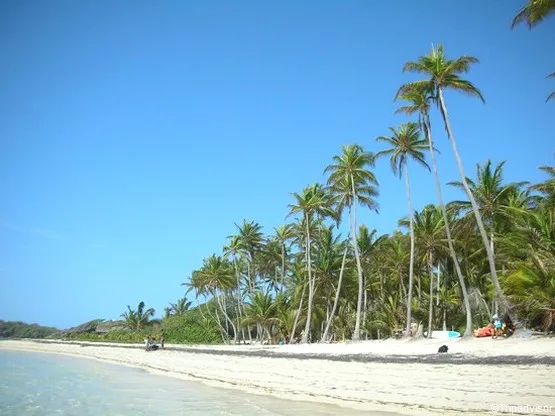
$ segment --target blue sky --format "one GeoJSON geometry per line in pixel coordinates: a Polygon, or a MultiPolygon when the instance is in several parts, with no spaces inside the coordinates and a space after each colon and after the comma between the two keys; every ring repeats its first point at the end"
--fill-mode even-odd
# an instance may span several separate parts
{"type": "MultiPolygon", "coordinates": [[[[506,180],[543,180],[537,166],[554,163],[553,121],[555,102],[544,104],[555,84],[545,77],[555,70],[555,55],[545,46],[555,44],[555,18],[530,31],[525,25],[510,31],[510,21],[524,0],[450,2],[430,1],[217,1],[52,1],[1,1],[0,10],[0,318],[67,327],[98,317],[117,319],[122,310],[143,300],[158,311],[184,294],[180,284],[209,254],[218,252],[243,218],[260,222],[267,233],[284,221],[292,195],[310,183],[324,180],[323,170],[343,144],[357,143],[374,152],[382,148],[373,139],[407,119],[394,115],[393,97],[399,85],[415,77],[401,73],[402,64],[430,51],[431,44],[443,43],[449,56],[472,54],[482,61],[467,76],[482,90],[487,103],[448,92],[446,99],[468,176],[474,174],[476,162],[506,160],[506,180]]],[[[392,175],[385,159],[374,169],[380,183],[380,215],[361,210],[361,221],[383,233],[390,232],[407,212],[404,183],[392,175]]],[[[454,159],[437,115],[433,116],[443,184],[458,177],[454,159]]],[[[415,209],[436,200],[432,177],[420,167],[411,165],[415,209]]],[[[445,187],[446,198],[460,197],[456,191],[445,187]]]]}

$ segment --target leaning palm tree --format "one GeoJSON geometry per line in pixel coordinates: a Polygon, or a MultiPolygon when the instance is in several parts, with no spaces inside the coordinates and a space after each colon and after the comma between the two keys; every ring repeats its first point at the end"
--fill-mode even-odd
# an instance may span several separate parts
{"type": "Polygon", "coordinates": [[[345,145],[342,149],[342,154],[332,158],[334,163],[325,168],[325,173],[329,172],[328,185],[336,200],[338,213],[341,213],[346,207],[350,213],[350,234],[357,267],[359,288],[357,302],[356,320],[352,340],[356,341],[360,340],[360,328],[363,293],[363,280],[362,269],[357,241],[357,206],[360,204],[374,210],[378,210],[375,198],[378,194],[378,182],[373,172],[368,169],[374,165],[375,157],[372,153],[364,151],[360,145],[345,145]]]}
{"type": "Polygon", "coordinates": [[[428,169],[430,169],[425,160],[425,156],[424,152],[427,147],[427,141],[420,136],[420,129],[417,123],[410,122],[402,124],[397,130],[390,126],[391,136],[380,136],[375,140],[387,143],[390,147],[377,153],[376,157],[386,156],[390,157],[391,168],[394,174],[402,177],[404,171],[406,186],[410,228],[410,252],[409,275],[409,284],[407,302],[407,313],[406,336],[410,336],[412,303],[412,294],[414,278],[414,259],[415,243],[413,213],[410,189],[410,184],[408,164],[409,157],[428,169]]]}
{"type": "Polygon", "coordinates": [[[433,49],[429,55],[421,56],[417,61],[407,62],[404,66],[403,71],[421,73],[428,75],[429,79],[412,82],[401,87],[400,93],[418,86],[426,88],[432,92],[433,96],[439,107],[445,126],[457,163],[463,187],[471,203],[478,227],[487,255],[494,289],[500,305],[504,311],[508,310],[509,306],[500,285],[490,244],[475,198],[467,182],[462,161],[451,126],[444,96],[445,89],[451,89],[462,92],[478,98],[485,102],[480,90],[469,81],[461,78],[460,74],[468,72],[472,64],[479,62],[477,58],[465,55],[453,60],[446,58],[442,44],[433,49]]]}
{"type": "Polygon", "coordinates": [[[332,208],[332,204],[331,197],[320,184],[313,184],[305,188],[301,194],[295,193],[292,195],[296,198],[296,203],[289,205],[290,209],[289,216],[298,213],[302,213],[303,218],[302,222],[305,229],[305,259],[307,263],[308,280],[309,286],[307,318],[304,331],[301,339],[301,343],[307,343],[311,327],[312,315],[315,287],[315,283],[312,271],[311,236],[310,229],[315,216],[329,216],[335,218],[337,217],[336,213],[332,208]]]}
{"type": "Polygon", "coordinates": [[[397,93],[395,99],[400,99],[408,102],[395,111],[398,113],[404,113],[408,115],[418,114],[420,125],[425,134],[428,144],[438,199],[438,203],[442,213],[449,250],[450,254],[461,289],[466,316],[466,328],[463,336],[470,336],[472,332],[472,323],[471,310],[468,293],[458,258],[456,254],[451,231],[451,226],[443,199],[438,169],[435,154],[436,151],[433,140],[430,117],[430,103],[433,99],[433,90],[429,83],[420,83],[416,84],[407,84],[402,86],[397,93]]]}
{"type": "Polygon", "coordinates": [[[526,22],[530,29],[538,24],[551,14],[555,13],[555,0],[528,0],[526,4],[517,14],[513,19],[511,26],[511,29],[523,22],[526,22]]]}

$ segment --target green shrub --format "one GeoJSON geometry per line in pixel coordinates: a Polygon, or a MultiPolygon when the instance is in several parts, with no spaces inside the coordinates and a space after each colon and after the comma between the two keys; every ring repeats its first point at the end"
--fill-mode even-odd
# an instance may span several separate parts
{"type": "Polygon", "coordinates": [[[203,320],[198,315],[193,312],[189,312],[183,316],[170,316],[162,321],[162,325],[166,335],[166,342],[171,343],[196,344],[208,344],[221,343],[221,338],[218,329],[214,324],[207,320],[203,320]]]}

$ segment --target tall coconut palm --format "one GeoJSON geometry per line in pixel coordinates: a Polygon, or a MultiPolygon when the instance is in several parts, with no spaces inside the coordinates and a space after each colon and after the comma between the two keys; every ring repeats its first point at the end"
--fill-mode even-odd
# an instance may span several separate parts
{"type": "Polygon", "coordinates": [[[249,283],[249,293],[252,297],[256,287],[256,278],[257,274],[256,269],[256,255],[260,250],[263,244],[264,238],[262,231],[262,226],[258,223],[254,221],[248,221],[244,219],[241,225],[235,224],[239,232],[238,234],[239,244],[247,255],[248,259],[248,264],[247,276],[249,283]]]}
{"type": "Polygon", "coordinates": [[[414,276],[414,259],[415,243],[412,202],[411,199],[408,161],[410,158],[428,169],[430,169],[425,160],[425,156],[424,152],[427,147],[427,141],[420,136],[420,129],[417,123],[410,122],[402,124],[397,130],[390,126],[391,136],[380,136],[375,140],[387,143],[391,147],[377,153],[377,157],[385,156],[390,157],[390,162],[393,173],[401,178],[404,172],[405,177],[408,206],[410,229],[410,251],[409,274],[409,285],[407,303],[407,314],[406,335],[410,336],[411,323],[412,319],[411,311],[414,276]]]}
{"type": "Polygon", "coordinates": [[[418,114],[419,122],[424,132],[427,139],[435,182],[438,201],[443,217],[448,245],[451,258],[454,265],[461,289],[466,315],[466,328],[463,336],[471,336],[472,330],[472,321],[471,310],[468,293],[458,258],[457,257],[452,236],[451,226],[443,199],[438,169],[435,154],[436,150],[434,144],[430,119],[430,103],[433,99],[433,88],[430,88],[430,83],[420,83],[416,84],[406,84],[402,86],[397,93],[395,99],[407,100],[407,104],[400,107],[395,113],[404,113],[408,115],[418,114]]]}
{"type": "Polygon", "coordinates": [[[480,62],[476,57],[464,55],[453,60],[447,58],[442,45],[438,45],[437,49],[433,47],[431,53],[420,57],[417,61],[407,62],[404,66],[403,71],[421,73],[428,75],[429,79],[414,82],[407,84],[409,90],[411,85],[427,87],[432,92],[441,113],[449,139],[451,143],[464,189],[471,203],[481,237],[487,254],[491,277],[499,303],[504,311],[508,311],[509,306],[499,282],[493,254],[491,249],[489,240],[474,196],[467,183],[463,165],[458,149],[455,137],[452,130],[444,97],[444,89],[451,89],[476,97],[485,102],[480,90],[469,81],[461,78],[460,74],[468,72],[471,65],[480,62]]]}
{"type": "Polygon", "coordinates": [[[275,239],[279,242],[281,250],[281,262],[282,260],[281,269],[281,274],[280,291],[283,292],[284,288],[284,284],[286,272],[286,268],[288,249],[288,244],[290,240],[294,237],[293,228],[292,224],[286,224],[276,227],[275,228],[275,239]]]}
{"type": "Polygon", "coordinates": [[[332,201],[330,196],[320,184],[313,184],[305,188],[301,194],[295,193],[292,195],[296,198],[296,203],[289,205],[290,209],[289,216],[298,213],[302,213],[305,230],[305,257],[307,264],[308,279],[309,287],[308,306],[307,317],[301,343],[307,343],[311,327],[312,313],[315,288],[315,283],[312,271],[311,236],[310,231],[310,226],[315,216],[329,216],[335,218],[338,216],[332,207],[332,201]]]}
{"type": "Polygon", "coordinates": [[[551,14],[555,13],[555,0],[527,0],[526,4],[517,14],[513,19],[511,26],[512,29],[522,22],[526,22],[530,29],[540,23],[551,14]]]}
{"type": "Polygon", "coordinates": [[[354,251],[357,268],[359,289],[358,293],[356,318],[352,341],[360,341],[360,328],[363,293],[363,282],[362,269],[357,241],[357,206],[360,204],[377,211],[377,203],[375,199],[378,194],[378,182],[373,172],[368,169],[374,166],[375,156],[358,145],[344,145],[342,149],[342,154],[333,157],[333,164],[326,167],[324,173],[330,173],[328,180],[328,185],[336,200],[338,213],[341,213],[346,207],[350,213],[350,230],[351,240],[354,251]]]}

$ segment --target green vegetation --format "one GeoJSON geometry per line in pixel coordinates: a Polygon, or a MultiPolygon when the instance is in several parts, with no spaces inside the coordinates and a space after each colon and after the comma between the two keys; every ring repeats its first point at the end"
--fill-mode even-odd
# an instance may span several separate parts
{"type": "MultiPolygon", "coordinates": [[[[496,164],[489,160],[477,165],[475,176],[467,176],[450,119],[444,94],[448,89],[486,102],[479,88],[466,78],[472,67],[480,63],[474,56],[450,57],[439,44],[428,53],[406,63],[402,71],[421,75],[420,79],[400,85],[394,100],[401,103],[396,113],[414,117],[413,121],[400,125],[367,146],[385,142],[386,148],[374,154],[357,144],[345,145],[323,170],[325,176],[321,183],[310,184],[292,197],[286,223],[265,234],[262,224],[244,219],[219,253],[208,255],[185,283],[186,296],[169,305],[162,320],[151,320],[155,312],[142,302],[122,314],[123,322],[110,323],[94,320],[66,333],[66,338],[100,341],[141,342],[149,333],[157,337],[164,331],[167,341],[176,343],[341,341],[388,337],[404,328],[406,336],[414,335],[412,325],[426,323],[428,330],[451,327],[469,337],[474,327],[481,326],[495,313],[508,313],[518,323],[546,331],[555,330],[555,166],[539,167],[547,176],[542,183],[506,182],[503,175],[505,162],[496,164]],[[393,173],[406,180],[408,217],[399,219],[399,228],[388,235],[377,235],[376,231],[358,223],[358,209],[378,211],[379,183],[373,171],[378,156],[388,156],[393,173]],[[457,164],[459,176],[448,184],[463,191],[464,200],[444,203],[441,178],[437,167],[438,139],[444,130],[457,164]],[[436,190],[437,205],[431,203],[419,211],[413,211],[410,191],[409,164],[415,161],[432,172],[436,190]],[[339,226],[348,212],[347,235],[341,234],[339,226]],[[431,120],[435,110],[439,124],[433,131],[431,120]],[[195,296],[196,306],[186,299],[189,293],[195,296]]],[[[524,21],[532,28],[555,11],[555,0],[530,0],[513,20],[513,26],[524,21]]]]}
{"type": "Polygon", "coordinates": [[[6,321],[0,320],[0,338],[28,338],[39,339],[60,336],[60,330],[52,327],[46,327],[35,324],[28,324],[21,322],[6,321]]]}

